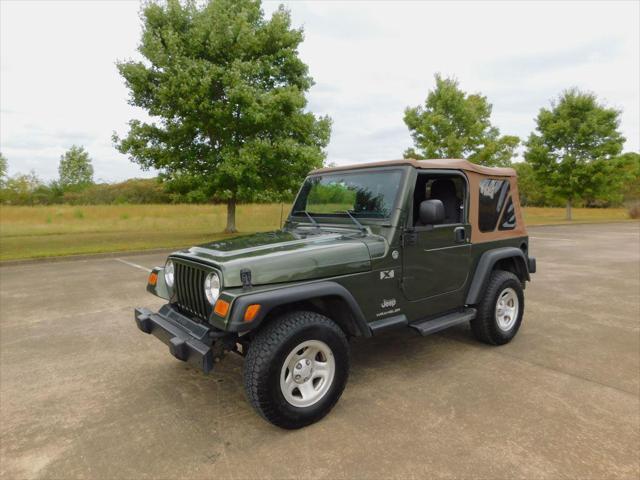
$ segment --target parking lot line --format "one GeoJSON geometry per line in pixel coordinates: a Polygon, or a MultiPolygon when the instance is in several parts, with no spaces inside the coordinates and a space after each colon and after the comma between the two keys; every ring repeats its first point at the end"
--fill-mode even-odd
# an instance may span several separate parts
{"type": "Polygon", "coordinates": [[[125,264],[129,266],[143,270],[149,273],[150,271],[151,273],[151,269],[149,269],[140,265],[124,260],[120,258],[117,258],[113,260],[115,260],[121,263],[125,264]]]}
{"type": "Polygon", "coordinates": [[[572,239],[553,237],[545,237],[533,236],[528,237],[531,239],[540,240],[551,240],[568,241],[575,242],[576,240],[577,239],[572,239]]]}

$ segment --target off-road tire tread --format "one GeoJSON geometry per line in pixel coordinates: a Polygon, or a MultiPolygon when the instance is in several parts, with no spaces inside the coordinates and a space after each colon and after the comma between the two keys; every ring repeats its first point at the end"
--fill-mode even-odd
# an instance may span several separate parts
{"type": "MultiPolygon", "coordinates": [[[[504,289],[504,284],[510,281],[515,282],[522,293],[522,288],[520,279],[512,272],[501,270],[494,270],[491,274],[483,295],[482,300],[477,307],[477,314],[475,319],[470,322],[471,328],[474,335],[479,341],[492,345],[501,345],[507,343],[510,339],[506,340],[497,333],[494,314],[495,304],[495,298],[500,290],[504,289]]],[[[521,316],[524,309],[524,302],[521,294],[520,311],[521,316]]]]}
{"type": "MultiPolygon", "coordinates": [[[[272,362],[282,344],[304,327],[312,325],[316,326],[321,325],[334,331],[341,340],[347,353],[347,365],[340,366],[336,365],[336,368],[346,368],[349,372],[349,348],[346,335],[338,325],[328,318],[318,313],[310,311],[293,311],[273,320],[258,332],[250,345],[245,359],[243,381],[246,394],[251,404],[264,419],[283,428],[298,428],[305,425],[293,425],[276,410],[268,395],[267,373],[272,362]]],[[[333,400],[329,405],[325,413],[329,412],[337,402],[346,384],[346,378],[333,400]]]]}

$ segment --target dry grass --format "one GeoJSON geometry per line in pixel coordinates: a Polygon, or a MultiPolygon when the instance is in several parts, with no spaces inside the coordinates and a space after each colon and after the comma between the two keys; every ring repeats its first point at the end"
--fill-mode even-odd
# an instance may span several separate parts
{"type": "MultiPolygon", "coordinates": [[[[221,233],[226,224],[226,207],[222,205],[141,205],[61,206],[28,207],[0,206],[0,260],[44,257],[77,254],[182,247],[226,237],[221,233]]],[[[280,224],[281,214],[286,217],[290,205],[270,204],[239,205],[237,213],[237,227],[243,233],[277,229],[280,224]]],[[[574,222],[599,222],[628,220],[629,216],[625,209],[574,209],[574,222]]],[[[528,225],[564,223],[564,208],[526,208],[525,218],[528,225]]]]}
{"type": "MultiPolygon", "coordinates": [[[[74,206],[60,205],[37,207],[0,207],[0,260],[43,257],[76,254],[181,247],[226,237],[222,232],[226,224],[226,207],[222,205],[130,205],[74,206]]],[[[244,233],[277,229],[280,224],[281,204],[239,205],[237,212],[237,228],[244,233]]],[[[289,207],[285,205],[283,211],[285,217],[289,207]]]]}
{"type": "Polygon", "coordinates": [[[550,208],[528,207],[523,209],[524,211],[525,223],[532,226],[537,225],[575,223],[592,223],[609,222],[626,221],[631,219],[626,208],[610,208],[606,209],[584,208],[573,208],[572,213],[573,221],[568,223],[565,219],[566,212],[565,208],[550,208]]]}

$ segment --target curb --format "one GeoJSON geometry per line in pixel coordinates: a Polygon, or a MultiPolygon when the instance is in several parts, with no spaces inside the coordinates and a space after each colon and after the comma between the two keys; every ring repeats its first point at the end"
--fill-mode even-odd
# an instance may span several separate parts
{"type": "Polygon", "coordinates": [[[4,267],[48,263],[52,263],[78,261],[106,258],[112,258],[127,257],[145,254],[159,254],[164,253],[168,254],[180,249],[179,246],[174,248],[165,248],[127,251],[105,252],[88,254],[66,255],[47,257],[20,259],[0,261],[0,268],[4,267]]]}
{"type": "Polygon", "coordinates": [[[582,226],[605,225],[626,225],[634,223],[640,223],[640,221],[636,219],[629,219],[627,220],[605,221],[596,222],[582,221],[575,221],[572,223],[559,223],[541,224],[526,226],[527,231],[541,227],[563,227],[572,226],[576,227],[582,226]]]}

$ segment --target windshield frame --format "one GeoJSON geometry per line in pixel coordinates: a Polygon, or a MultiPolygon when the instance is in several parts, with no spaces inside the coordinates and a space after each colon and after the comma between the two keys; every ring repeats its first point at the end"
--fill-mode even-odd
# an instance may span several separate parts
{"type": "MultiPolygon", "coordinates": [[[[302,213],[293,214],[295,206],[306,182],[310,179],[318,177],[325,177],[333,175],[344,175],[374,173],[396,171],[401,173],[396,194],[391,204],[391,207],[388,215],[384,217],[378,217],[360,216],[351,212],[356,219],[363,224],[373,224],[390,225],[394,216],[402,204],[408,169],[403,166],[393,165],[395,166],[370,168],[355,168],[352,170],[342,170],[334,172],[320,172],[316,174],[308,175],[302,183],[299,190],[294,199],[287,221],[294,221],[297,223],[310,223],[306,215],[302,213]]],[[[353,220],[344,212],[336,211],[337,212],[325,213],[307,212],[320,224],[330,224],[355,227],[353,220]]]]}

